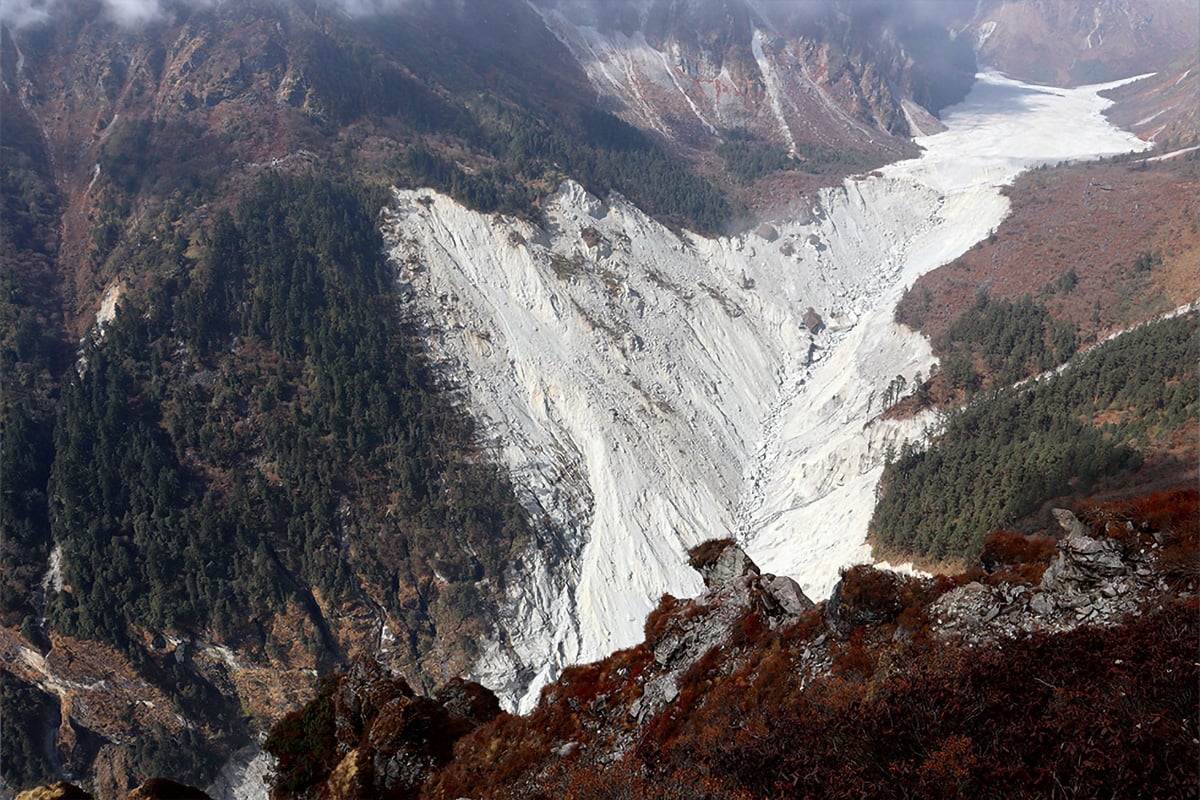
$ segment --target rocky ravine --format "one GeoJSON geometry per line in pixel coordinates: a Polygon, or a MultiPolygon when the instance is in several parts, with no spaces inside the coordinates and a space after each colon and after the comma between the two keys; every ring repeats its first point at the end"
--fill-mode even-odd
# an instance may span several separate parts
{"type": "Polygon", "coordinates": [[[703,538],[735,536],[770,570],[795,576],[810,596],[825,597],[842,565],[869,559],[864,537],[886,445],[921,435],[921,420],[897,423],[878,419],[888,382],[931,368],[927,342],[891,322],[891,310],[905,282],[959,254],[996,227],[1008,206],[997,188],[1030,165],[1137,149],[1140,142],[1106,124],[1097,87],[1052,91],[985,74],[965,102],[946,115],[947,132],[918,140],[926,154],[822,193],[806,218],[781,219],[740,236],[712,239],[671,232],[616,196],[603,203],[568,182],[547,206],[543,226],[476,214],[431,191],[399,191],[384,223],[392,254],[450,380],[460,386],[488,441],[508,466],[527,505],[549,534],[514,571],[501,631],[478,664],[477,675],[506,701],[527,707],[563,664],[594,659],[640,639],[642,621],[662,592],[693,596],[700,586],[683,567],[683,552],[703,538]]]}

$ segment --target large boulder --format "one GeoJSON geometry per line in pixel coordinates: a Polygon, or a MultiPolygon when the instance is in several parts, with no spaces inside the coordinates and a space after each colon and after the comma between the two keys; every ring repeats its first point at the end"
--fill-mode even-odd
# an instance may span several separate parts
{"type": "Polygon", "coordinates": [[[855,629],[863,626],[884,624],[894,621],[904,608],[903,591],[909,579],[896,573],[878,569],[869,565],[859,565],[843,571],[825,606],[824,615],[828,628],[838,639],[848,639],[855,629]]]}

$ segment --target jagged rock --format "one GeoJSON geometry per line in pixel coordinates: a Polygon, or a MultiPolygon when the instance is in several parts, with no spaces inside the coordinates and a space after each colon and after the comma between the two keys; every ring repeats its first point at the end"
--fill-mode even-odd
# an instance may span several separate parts
{"type": "Polygon", "coordinates": [[[647,624],[647,647],[661,673],[646,680],[641,697],[631,706],[630,714],[640,721],[652,716],[679,695],[679,678],[715,648],[727,647],[738,639],[738,629],[748,623],[770,628],[791,620],[815,606],[792,578],[761,573],[758,567],[731,538],[705,542],[689,550],[689,562],[703,577],[707,590],[696,599],[660,607],[647,624]]]}
{"type": "Polygon", "coordinates": [[[731,538],[707,541],[689,550],[689,564],[700,573],[707,588],[711,589],[718,588],[739,577],[760,574],[759,568],[731,538]]]}
{"type": "Polygon", "coordinates": [[[1122,558],[1115,542],[1111,540],[1099,540],[1086,535],[1072,535],[1060,542],[1058,555],[1044,573],[1041,585],[1044,590],[1055,591],[1064,591],[1075,585],[1095,585],[1102,580],[1123,575],[1136,569],[1122,558]]]}
{"type": "Polygon", "coordinates": [[[444,708],[450,716],[469,721],[476,726],[490,721],[500,714],[501,708],[496,695],[488,689],[475,682],[454,678],[436,692],[435,698],[444,708]]]}
{"type": "Polygon", "coordinates": [[[669,673],[647,681],[643,689],[642,696],[635,701],[630,708],[630,715],[640,723],[644,721],[678,697],[679,692],[675,674],[669,673]]]}
{"type": "Polygon", "coordinates": [[[784,613],[791,616],[797,616],[803,612],[815,608],[813,601],[805,595],[798,583],[790,577],[769,575],[762,575],[761,584],[764,590],[777,602],[784,613]]]}
{"type": "Polygon", "coordinates": [[[64,781],[60,781],[55,783],[38,787],[24,791],[16,795],[15,800],[92,800],[92,795],[75,785],[64,781]]]}
{"type": "Polygon", "coordinates": [[[1018,594],[1001,587],[986,587],[976,583],[955,589],[942,596],[930,608],[930,616],[936,620],[939,634],[980,643],[1021,632],[1047,631],[1064,632],[1083,625],[1112,625],[1135,613],[1159,590],[1153,567],[1154,554],[1139,550],[1124,550],[1117,540],[1092,537],[1089,530],[1069,511],[1057,508],[1053,515],[1069,534],[1058,543],[1055,556],[1036,587],[1018,594]]]}
{"type": "Polygon", "coordinates": [[[1060,526],[1066,531],[1069,536],[1090,536],[1090,531],[1069,509],[1056,508],[1051,511],[1051,513],[1060,526]]]}
{"type": "Polygon", "coordinates": [[[900,592],[908,579],[898,574],[866,565],[859,565],[843,572],[842,578],[835,586],[825,606],[824,613],[826,623],[832,633],[840,639],[848,639],[855,629],[864,625],[876,625],[894,620],[903,608],[900,592]]]}
{"type": "Polygon", "coordinates": [[[809,307],[805,312],[803,319],[804,324],[810,333],[816,334],[821,332],[826,326],[821,316],[813,307],[809,307]]]}
{"type": "Polygon", "coordinates": [[[416,694],[405,679],[390,674],[375,661],[363,660],[326,687],[315,702],[327,702],[332,708],[336,753],[310,754],[307,758],[335,758],[336,765],[325,779],[322,795],[337,800],[413,796],[451,758],[455,741],[501,713],[496,695],[476,683],[457,679],[448,682],[431,698],[416,694]]]}
{"type": "Polygon", "coordinates": [[[1057,609],[1052,598],[1044,593],[1037,593],[1031,600],[1029,606],[1030,610],[1036,614],[1043,616],[1048,616],[1057,609]]]}

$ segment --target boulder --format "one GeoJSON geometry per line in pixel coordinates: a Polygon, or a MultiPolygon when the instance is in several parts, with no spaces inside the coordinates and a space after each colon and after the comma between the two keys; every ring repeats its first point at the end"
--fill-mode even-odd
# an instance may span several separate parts
{"type": "Polygon", "coordinates": [[[740,577],[760,574],[759,568],[731,538],[707,541],[689,550],[689,564],[699,572],[709,590],[719,588],[740,577]]]}
{"type": "Polygon", "coordinates": [[[447,713],[452,717],[468,721],[474,726],[489,722],[501,713],[501,707],[495,694],[478,683],[455,677],[435,692],[435,700],[441,704],[447,713]]]}
{"type": "Polygon", "coordinates": [[[1069,509],[1056,508],[1051,511],[1052,515],[1069,536],[1080,536],[1087,537],[1092,533],[1069,509]]]}
{"type": "Polygon", "coordinates": [[[798,616],[803,612],[815,608],[815,603],[805,595],[798,583],[790,577],[767,574],[761,577],[761,585],[766,594],[777,603],[779,608],[785,615],[793,617],[798,616]]]}
{"type": "Polygon", "coordinates": [[[843,571],[841,578],[835,586],[825,606],[824,615],[828,628],[838,639],[848,639],[856,628],[866,625],[877,625],[891,622],[898,617],[904,606],[901,591],[908,581],[904,576],[868,565],[859,565],[843,571]]]}

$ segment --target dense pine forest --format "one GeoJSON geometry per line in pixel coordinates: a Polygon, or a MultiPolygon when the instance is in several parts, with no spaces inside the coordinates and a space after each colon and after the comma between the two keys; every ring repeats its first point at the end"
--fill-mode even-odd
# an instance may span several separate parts
{"type": "MultiPolygon", "coordinates": [[[[1139,447],[1176,431],[1199,414],[1197,315],[1193,313],[1149,324],[1080,355],[1061,373],[1023,385],[981,392],[966,406],[946,413],[927,449],[910,442],[889,458],[872,527],[872,538],[887,552],[908,552],[936,558],[975,557],[986,534],[1035,512],[1046,501],[1068,495],[1086,495],[1105,478],[1136,467],[1140,461],[1139,447]]],[[[1012,346],[1008,371],[1038,362],[1042,339],[1042,326],[1034,326],[1026,348],[1012,346]]],[[[1035,306],[1025,305],[1027,313],[1037,316],[1035,306]]]]}
{"type": "MultiPolygon", "coordinates": [[[[21,305],[8,306],[15,319],[5,414],[6,556],[29,568],[5,573],[5,613],[22,617],[30,640],[46,643],[48,631],[107,642],[122,651],[155,684],[171,687],[181,711],[198,718],[225,720],[227,738],[189,748],[202,765],[218,745],[238,745],[248,734],[228,700],[185,664],[146,656],[143,632],[165,630],[210,636],[278,656],[298,642],[329,669],[347,654],[325,620],[346,602],[378,605],[403,626],[401,642],[413,675],[438,671],[420,663],[439,636],[455,652],[470,654],[489,624],[478,593],[503,589],[503,567],[530,533],[506,480],[473,449],[469,420],[430,372],[412,332],[405,329],[373,215],[383,200],[377,193],[329,179],[269,177],[193,243],[165,226],[146,238],[139,257],[159,275],[145,297],[124,300],[115,318],[98,328],[64,378],[55,420],[47,376],[26,373],[49,358],[33,352],[21,305]],[[53,595],[43,627],[33,603],[52,540],[63,552],[65,591],[53,595]],[[280,639],[266,623],[272,613],[301,620],[280,639]]],[[[194,774],[196,765],[168,764],[174,774],[194,774]]],[[[22,748],[20,735],[6,738],[6,752],[22,748]]]]}

